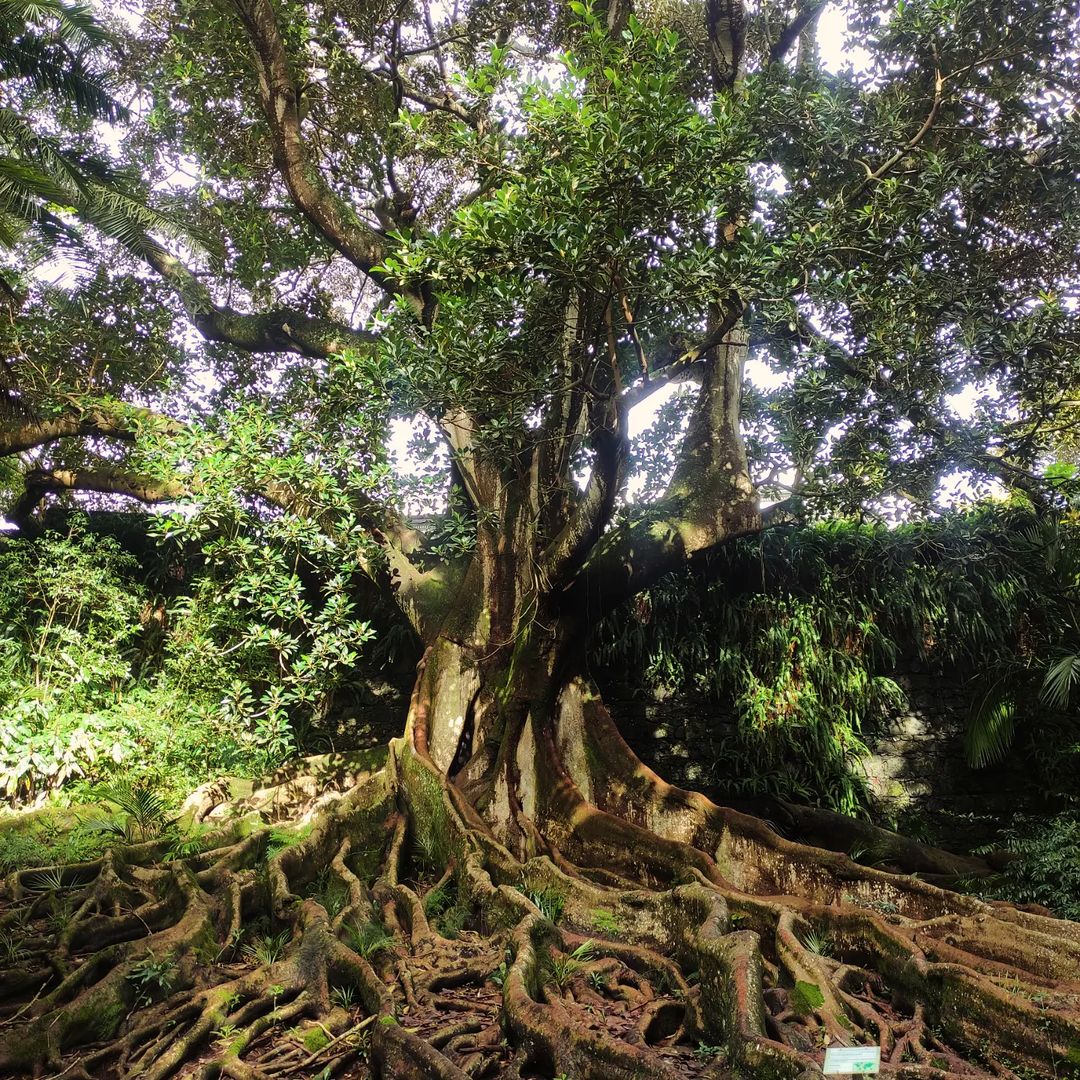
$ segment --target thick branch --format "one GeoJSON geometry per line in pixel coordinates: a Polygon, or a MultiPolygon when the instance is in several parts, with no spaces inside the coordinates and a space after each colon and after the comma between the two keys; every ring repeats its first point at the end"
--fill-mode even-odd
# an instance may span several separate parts
{"type": "MultiPolygon", "coordinates": [[[[78,491],[125,496],[150,504],[181,500],[198,494],[202,486],[198,481],[187,483],[180,479],[156,480],[103,464],[91,469],[37,469],[25,474],[25,491],[7,513],[8,519],[21,525],[27,521],[47,494],[78,491]]],[[[365,561],[364,570],[373,581],[399,594],[399,601],[420,633],[436,620],[436,602],[449,592],[450,571],[440,567],[438,572],[421,572],[410,559],[408,552],[417,546],[420,538],[403,522],[394,518],[381,529],[372,527],[370,532],[383,549],[387,562],[387,571],[365,561]]],[[[269,481],[257,493],[279,508],[303,515],[310,515],[310,508],[303,496],[287,484],[269,481]]]]}
{"type": "Polygon", "coordinates": [[[192,323],[206,340],[225,343],[248,352],[291,352],[319,359],[337,353],[351,346],[371,344],[377,338],[368,332],[356,330],[338,322],[283,309],[260,313],[243,313],[215,304],[208,289],[186,265],[160,247],[154,245],[146,254],[147,261],[176,291],[192,323]]]}
{"type": "Polygon", "coordinates": [[[617,348],[617,335],[614,320],[615,305],[613,299],[607,303],[604,318],[607,336],[607,364],[598,358],[592,377],[587,413],[588,425],[588,442],[593,453],[591,474],[583,496],[577,501],[565,523],[541,557],[541,572],[546,585],[558,589],[579,569],[612,516],[624,477],[629,451],[627,428],[628,407],[623,394],[617,348]]]}
{"type": "MultiPolygon", "coordinates": [[[[582,564],[612,515],[627,457],[628,443],[624,433],[625,421],[621,420],[614,429],[605,428],[597,432],[592,441],[595,452],[590,478],[584,494],[571,513],[568,521],[540,558],[544,582],[555,586],[567,580],[582,564]]],[[[625,409],[619,404],[618,409],[621,417],[625,417],[625,409]]]]}
{"type": "Polygon", "coordinates": [[[134,442],[140,426],[149,425],[169,431],[179,430],[183,426],[162,414],[135,406],[104,403],[83,408],[77,405],[72,413],[47,419],[30,418],[17,423],[5,424],[0,430],[0,456],[15,454],[67,437],[81,437],[100,436],[134,442]]]}
{"type": "Polygon", "coordinates": [[[580,574],[565,593],[570,603],[590,603],[592,610],[606,610],[682,564],[733,537],[760,531],[761,519],[739,427],[742,372],[748,337],[741,327],[729,333],[727,341],[703,367],[703,381],[680,453],[679,463],[664,498],[606,534],[594,548],[580,574]]]}
{"type": "Polygon", "coordinates": [[[274,162],[296,206],[332,246],[384,288],[397,291],[385,276],[372,272],[385,255],[382,239],[376,231],[362,222],[348,203],[332,191],[309,157],[301,129],[298,92],[271,0],[237,0],[237,6],[251,41],[258,73],[262,107],[271,132],[274,162]]]}
{"type": "Polygon", "coordinates": [[[825,6],[825,0],[810,0],[796,12],[791,20],[783,29],[770,49],[769,56],[769,62],[776,62],[783,59],[800,37],[803,32],[817,17],[825,6]]]}
{"type": "Polygon", "coordinates": [[[95,469],[65,469],[33,470],[25,476],[25,491],[8,513],[8,517],[17,523],[26,521],[47,493],[66,491],[83,491],[126,496],[148,503],[157,503],[184,498],[188,493],[186,487],[177,481],[159,481],[129,473],[122,470],[102,466],[95,469]]]}
{"type": "Polygon", "coordinates": [[[745,10],[741,0],[706,0],[706,25],[710,45],[712,76],[714,85],[718,91],[732,90],[741,79],[745,68],[745,10]]]}

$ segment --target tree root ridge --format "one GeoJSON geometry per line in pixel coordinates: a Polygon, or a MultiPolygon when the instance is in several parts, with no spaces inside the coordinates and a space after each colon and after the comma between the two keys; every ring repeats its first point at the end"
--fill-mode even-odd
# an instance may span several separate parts
{"type": "Polygon", "coordinates": [[[797,1080],[819,1075],[826,1045],[879,1046],[883,1074],[900,1078],[1070,1076],[1080,1047],[1080,939],[1073,924],[978,901],[750,830],[693,801],[648,784],[623,784],[614,806],[618,759],[604,777],[575,777],[552,760],[551,781],[518,804],[532,828],[513,832],[523,849],[509,847],[423,752],[406,741],[374,772],[351,771],[331,798],[294,771],[280,781],[320,802],[317,808],[295,803],[291,832],[280,812],[287,798],[268,784],[255,807],[200,795],[203,849],[175,859],[154,843],[115,850],[93,864],[15,873],[4,884],[0,920],[10,959],[0,974],[0,1076],[49,1075],[90,1078],[278,1080],[291,1077],[463,1078],[604,1080],[755,1077],[797,1080]],[[806,889],[772,891],[802,859],[806,889]],[[735,862],[738,853],[762,860],[757,870],[735,862]]]}

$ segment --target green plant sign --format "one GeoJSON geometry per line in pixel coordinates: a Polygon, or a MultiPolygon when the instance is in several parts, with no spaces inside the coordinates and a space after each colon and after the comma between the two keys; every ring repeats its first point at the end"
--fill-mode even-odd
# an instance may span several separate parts
{"type": "Polygon", "coordinates": [[[880,1047],[837,1047],[826,1050],[823,1073],[827,1075],[841,1074],[850,1075],[874,1074],[880,1071],[880,1047]]]}

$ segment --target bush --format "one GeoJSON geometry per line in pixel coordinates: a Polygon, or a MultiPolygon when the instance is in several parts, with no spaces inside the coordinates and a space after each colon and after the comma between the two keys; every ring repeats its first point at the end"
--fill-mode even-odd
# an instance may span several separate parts
{"type": "Polygon", "coordinates": [[[78,796],[94,784],[120,778],[154,787],[172,804],[213,775],[255,776],[273,769],[301,748],[328,711],[334,692],[353,678],[361,646],[374,636],[368,623],[358,618],[349,575],[341,573],[330,551],[320,561],[304,548],[303,535],[284,543],[272,528],[258,543],[229,528],[207,527],[203,519],[161,519],[160,528],[170,542],[144,554],[151,569],[144,568],[111,536],[92,533],[85,518],[75,516],[63,530],[32,538],[0,539],[0,798],[25,806],[64,788],[78,796]],[[154,575],[166,583],[172,595],[153,594],[145,582],[154,575]]]}
{"type": "Polygon", "coordinates": [[[989,892],[997,898],[1019,903],[1037,903],[1050,909],[1063,918],[1080,921],[1080,818],[1074,813],[1065,813],[1049,819],[1018,816],[1011,826],[1002,833],[997,843],[978,851],[982,855],[997,847],[1016,853],[1019,857],[1008,864],[989,892]]]}
{"type": "Polygon", "coordinates": [[[111,538],[88,535],[77,522],[66,535],[47,534],[34,542],[5,541],[0,551],[0,793],[11,800],[28,801],[103,766],[119,764],[127,751],[108,715],[133,680],[146,595],[132,578],[137,565],[111,538]]]}
{"type": "Polygon", "coordinates": [[[842,521],[776,529],[722,546],[694,571],[670,575],[604,620],[593,637],[593,657],[611,672],[633,672],[637,688],[652,692],[695,691],[736,716],[735,735],[713,740],[711,760],[703,763],[717,791],[732,795],[768,795],[814,803],[850,814],[866,808],[868,798],[855,765],[866,750],[863,737],[881,717],[903,706],[903,693],[889,677],[900,657],[965,681],[973,703],[967,741],[970,765],[978,767],[1021,752],[1045,791],[1061,797],[1080,792],[1077,764],[1080,730],[1067,696],[1048,697],[1046,683],[1070,661],[1080,684],[1080,621],[1075,616],[1080,587],[1080,530],[1071,518],[1055,523],[1023,510],[996,507],[893,528],[842,521]]]}
{"type": "Polygon", "coordinates": [[[163,519],[160,536],[189,550],[197,545],[204,563],[187,590],[171,607],[163,673],[171,689],[192,700],[214,702],[215,721],[228,731],[247,768],[269,772],[295,753],[329,711],[335,692],[353,681],[362,648],[375,637],[369,621],[359,618],[355,574],[348,558],[306,523],[290,517],[266,520],[204,508],[200,515],[163,519]]]}

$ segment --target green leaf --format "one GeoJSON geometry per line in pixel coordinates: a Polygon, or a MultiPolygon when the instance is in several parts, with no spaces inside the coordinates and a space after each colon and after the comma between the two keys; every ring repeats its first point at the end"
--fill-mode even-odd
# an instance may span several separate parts
{"type": "Polygon", "coordinates": [[[1068,706],[1074,686],[1080,683],[1080,654],[1067,654],[1062,656],[1045,672],[1040,695],[1044,703],[1054,709],[1064,710],[1068,706]]]}
{"type": "Polygon", "coordinates": [[[815,984],[803,981],[797,981],[791,996],[791,1006],[798,1015],[807,1015],[824,1004],[825,998],[820,988],[815,984]]]}
{"type": "Polygon", "coordinates": [[[999,680],[980,698],[968,719],[964,740],[965,758],[972,768],[982,768],[1002,760],[1011,746],[1015,732],[1017,705],[1009,680],[999,680]]]}

